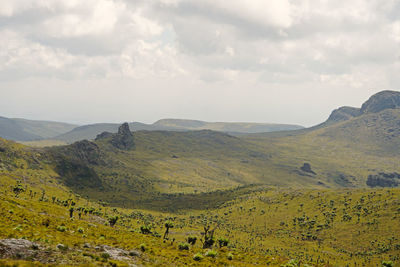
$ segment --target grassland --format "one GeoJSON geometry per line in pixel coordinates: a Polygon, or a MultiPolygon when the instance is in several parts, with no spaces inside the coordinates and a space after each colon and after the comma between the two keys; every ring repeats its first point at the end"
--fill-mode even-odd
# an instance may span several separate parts
{"type": "Polygon", "coordinates": [[[238,137],[206,130],[189,132],[139,131],[127,136],[105,135],[93,142],[83,141],[70,145],[41,148],[35,148],[0,139],[0,217],[0,256],[4,258],[0,265],[61,265],[118,266],[134,265],[147,266],[399,266],[400,260],[400,188],[367,188],[366,183],[367,176],[381,172],[399,174],[400,128],[400,109],[387,109],[377,113],[368,114],[316,128],[284,133],[247,135],[238,137]],[[20,251],[5,247],[3,241],[13,239],[34,242],[20,251]],[[133,138],[133,147],[115,146],[115,140],[123,141],[125,137],[133,138]],[[300,168],[307,162],[312,168],[300,168]]]}

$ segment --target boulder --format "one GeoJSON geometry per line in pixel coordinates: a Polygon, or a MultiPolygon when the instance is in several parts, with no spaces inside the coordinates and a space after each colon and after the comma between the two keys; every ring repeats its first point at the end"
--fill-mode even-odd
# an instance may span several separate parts
{"type": "Polygon", "coordinates": [[[308,163],[304,163],[302,167],[300,169],[305,172],[308,173],[317,174],[311,169],[311,165],[308,163]]]}

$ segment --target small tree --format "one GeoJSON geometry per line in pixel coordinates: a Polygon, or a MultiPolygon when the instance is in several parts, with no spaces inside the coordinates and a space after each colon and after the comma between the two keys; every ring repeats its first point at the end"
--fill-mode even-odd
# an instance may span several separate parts
{"type": "Polygon", "coordinates": [[[20,181],[18,181],[16,186],[13,187],[13,192],[14,192],[16,197],[18,197],[18,196],[20,193],[25,191],[25,190],[22,185],[20,181]]]}
{"type": "Polygon", "coordinates": [[[164,239],[168,239],[169,229],[174,227],[173,222],[169,221],[165,222],[165,228],[166,228],[163,239],[166,240],[164,239]]]}
{"type": "Polygon", "coordinates": [[[140,228],[141,233],[144,234],[151,234],[151,226],[145,225],[147,226],[143,226],[143,224],[140,228]]]}
{"type": "Polygon", "coordinates": [[[70,206],[69,213],[70,218],[74,217],[73,216],[74,209],[75,208],[71,207],[70,206]]]}
{"type": "Polygon", "coordinates": [[[210,229],[210,225],[208,225],[204,226],[204,236],[203,245],[203,249],[207,248],[211,248],[214,245],[215,241],[214,234],[216,229],[218,228],[219,224],[219,222],[211,231],[210,229]]]}
{"type": "Polygon", "coordinates": [[[114,225],[115,225],[119,218],[118,216],[115,216],[108,218],[109,223],[112,228],[114,225]]]}
{"type": "Polygon", "coordinates": [[[187,239],[187,242],[192,245],[196,245],[195,244],[197,240],[197,237],[191,236],[190,235],[187,239]]]}

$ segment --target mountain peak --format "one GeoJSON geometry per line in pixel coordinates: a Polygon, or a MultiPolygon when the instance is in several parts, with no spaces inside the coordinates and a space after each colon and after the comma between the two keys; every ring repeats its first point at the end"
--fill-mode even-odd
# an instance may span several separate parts
{"type": "Polygon", "coordinates": [[[328,119],[328,121],[338,122],[343,121],[345,121],[354,117],[361,115],[361,112],[359,108],[350,107],[346,106],[344,106],[334,110],[331,114],[328,119]]]}
{"type": "Polygon", "coordinates": [[[364,114],[371,113],[377,113],[387,109],[391,109],[400,108],[400,92],[396,91],[384,90],[373,95],[365,102],[363,103],[361,108],[350,107],[346,106],[335,109],[328,118],[327,122],[332,123],[340,122],[342,121],[346,121],[352,118],[360,116],[364,114]]]}
{"type": "Polygon", "coordinates": [[[120,135],[133,136],[130,130],[129,125],[127,122],[123,123],[118,129],[118,134],[120,135]]]}
{"type": "Polygon", "coordinates": [[[377,93],[373,95],[362,105],[361,110],[362,113],[376,113],[386,109],[389,109],[400,108],[400,92],[396,91],[385,90],[377,93]]]}
{"type": "Polygon", "coordinates": [[[124,150],[128,150],[134,147],[134,140],[132,132],[130,131],[129,124],[125,122],[118,129],[118,133],[113,135],[112,134],[111,144],[115,147],[124,150]]]}

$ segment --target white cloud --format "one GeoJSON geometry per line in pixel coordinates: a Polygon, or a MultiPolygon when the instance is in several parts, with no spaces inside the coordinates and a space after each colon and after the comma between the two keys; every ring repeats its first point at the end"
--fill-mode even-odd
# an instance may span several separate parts
{"type": "MultiPolygon", "coordinates": [[[[252,87],[252,94],[268,98],[268,92],[278,88],[286,95],[313,87],[328,92],[339,91],[345,94],[342,88],[353,88],[355,94],[365,96],[361,92],[400,87],[398,75],[400,56],[400,4],[398,0],[379,1],[375,0],[334,1],[286,0],[234,0],[230,1],[216,0],[85,0],[3,0],[0,6],[0,91],[8,91],[1,83],[8,82],[23,83],[24,79],[43,79],[54,78],[73,82],[89,80],[106,81],[110,79],[150,80],[155,91],[169,89],[176,98],[183,90],[196,95],[200,85],[212,85],[213,91],[204,89],[204,94],[214,94],[215,89],[222,93],[233,84],[240,84],[242,88],[252,87]],[[174,87],[166,86],[166,81],[175,80],[174,87]]],[[[232,101],[236,104],[247,97],[248,92],[237,90],[232,101]]],[[[189,98],[194,106],[197,100],[189,98]]],[[[86,88],[95,92],[96,88],[86,88]]]]}

